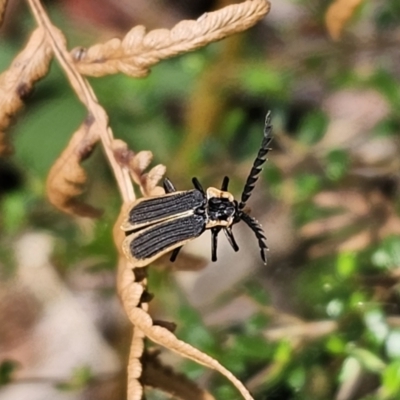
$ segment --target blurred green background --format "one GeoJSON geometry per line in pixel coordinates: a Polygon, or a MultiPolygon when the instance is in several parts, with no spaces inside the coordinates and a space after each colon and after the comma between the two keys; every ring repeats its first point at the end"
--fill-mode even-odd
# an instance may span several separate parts
{"type": "MultiPolygon", "coordinates": [[[[363,1],[355,11],[337,42],[330,38],[324,21],[331,0],[274,0],[270,14],[252,29],[187,55],[160,62],[146,79],[134,79],[120,75],[89,80],[109,116],[114,135],[126,141],[133,151],[152,150],[155,162],[167,165],[167,175],[181,191],[191,187],[191,178],[196,175],[205,186],[219,186],[224,175],[231,176],[231,191],[238,198],[261,140],[265,114],[271,109],[274,132],[273,149],[250,204],[254,216],[264,225],[270,249],[267,267],[262,265],[252,233],[237,226],[241,251],[235,255],[220,237],[220,263],[210,265],[210,238],[188,245],[185,272],[164,263],[150,269],[149,290],[156,296],[151,305],[152,314],[178,323],[177,336],[215,357],[245,383],[257,399],[342,400],[400,399],[400,332],[399,299],[400,233],[399,202],[400,63],[399,40],[400,6],[398,0],[363,1]],[[192,264],[209,265],[198,271],[190,271],[192,264]]],[[[46,370],[34,367],[46,365],[46,352],[32,353],[39,324],[52,300],[40,298],[49,288],[39,272],[29,281],[23,280],[18,252],[24,253],[26,235],[45,234],[52,244],[47,261],[57,273],[57,293],[64,293],[79,310],[84,310],[99,336],[122,363],[103,379],[94,361],[78,360],[59,376],[54,366],[46,384],[57,387],[51,398],[124,399],[124,366],[128,353],[131,328],[120,309],[114,288],[116,253],[110,233],[121,203],[117,189],[100,147],[84,165],[90,177],[86,200],[105,210],[99,221],[71,218],[54,209],[46,200],[45,179],[50,168],[86,114],[55,61],[48,76],[38,83],[9,132],[16,151],[11,158],[0,158],[0,386],[4,399],[24,398],[10,391],[13,380],[29,380],[29,373],[22,373],[26,364],[46,381],[46,370]]],[[[67,35],[70,49],[121,36],[134,25],[143,24],[149,29],[174,26],[178,22],[227,5],[228,1],[64,1],[45,2],[53,21],[67,35]]],[[[24,3],[11,0],[0,35],[0,71],[5,70],[24,44],[35,23],[24,3]]],[[[167,355],[164,360],[208,388],[220,400],[239,399],[237,392],[225,379],[193,363],[167,355]]],[[[156,391],[148,393],[148,399],[165,399],[164,395],[156,391]]],[[[33,246],[32,259],[42,250],[33,246]]]]}

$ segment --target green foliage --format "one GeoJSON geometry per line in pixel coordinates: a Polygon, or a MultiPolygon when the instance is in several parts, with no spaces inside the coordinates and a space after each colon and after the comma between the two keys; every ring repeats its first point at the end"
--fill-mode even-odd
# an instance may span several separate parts
{"type": "Polygon", "coordinates": [[[372,254],[371,261],[376,267],[383,269],[397,269],[400,264],[400,237],[396,236],[391,236],[383,240],[377,248],[372,254]]]}
{"type": "Polygon", "coordinates": [[[93,378],[93,376],[90,368],[86,366],[81,366],[83,367],[75,368],[72,374],[71,378],[68,382],[64,382],[57,385],[58,389],[62,391],[78,391],[84,389],[93,378]]]}
{"type": "Polygon", "coordinates": [[[5,360],[0,363],[0,387],[9,383],[12,381],[12,376],[15,371],[18,367],[18,363],[14,361],[10,360],[5,360]]]}
{"type": "Polygon", "coordinates": [[[326,157],[326,174],[331,180],[335,181],[339,180],[344,177],[348,170],[349,164],[349,156],[347,152],[339,149],[336,149],[329,152],[326,157]]]}

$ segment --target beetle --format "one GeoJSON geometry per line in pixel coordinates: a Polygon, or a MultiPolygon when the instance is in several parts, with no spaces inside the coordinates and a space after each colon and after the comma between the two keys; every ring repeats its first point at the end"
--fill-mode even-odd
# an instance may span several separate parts
{"type": "Polygon", "coordinates": [[[168,178],[164,179],[163,185],[165,190],[165,195],[147,197],[136,200],[131,206],[120,228],[125,231],[126,237],[123,243],[123,250],[128,259],[135,263],[139,267],[148,265],[162,255],[172,251],[170,260],[174,262],[183,245],[201,235],[205,230],[210,229],[212,237],[212,261],[217,261],[217,245],[218,235],[222,229],[234,251],[240,250],[232,233],[232,226],[242,220],[255,234],[260,250],[261,258],[266,265],[266,258],[265,251],[269,249],[266,244],[266,238],[262,228],[258,221],[249,215],[245,210],[247,201],[251,195],[267,158],[272,129],[270,112],[266,114],[263,139],[259,150],[243,189],[240,202],[236,201],[233,196],[228,190],[229,178],[224,176],[221,189],[210,187],[205,191],[196,177],[192,179],[194,190],[178,191],[168,178]]]}

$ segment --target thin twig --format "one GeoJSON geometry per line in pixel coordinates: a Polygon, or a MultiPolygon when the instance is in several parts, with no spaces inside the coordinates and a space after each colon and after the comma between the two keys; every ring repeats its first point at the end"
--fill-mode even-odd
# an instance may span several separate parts
{"type": "Polygon", "coordinates": [[[112,143],[114,139],[112,131],[108,126],[108,118],[104,110],[99,104],[93,91],[88,83],[77,70],[66,47],[65,39],[63,35],[50,21],[39,0],[27,0],[31,8],[38,25],[42,27],[45,31],[49,42],[57,59],[67,76],[70,83],[78,97],[86,107],[94,119],[94,127],[93,131],[102,142],[107,159],[110,164],[116,180],[121,195],[124,202],[130,202],[134,200],[135,196],[132,183],[130,179],[128,170],[121,167],[115,159],[112,149],[112,143]]]}

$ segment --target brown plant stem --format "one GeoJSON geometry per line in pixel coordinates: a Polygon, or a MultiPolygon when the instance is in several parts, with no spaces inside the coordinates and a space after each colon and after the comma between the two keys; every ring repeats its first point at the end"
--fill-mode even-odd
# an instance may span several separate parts
{"type": "Polygon", "coordinates": [[[94,119],[93,126],[93,131],[96,136],[96,140],[100,139],[103,145],[104,152],[114,174],[121,195],[124,202],[130,202],[134,200],[135,196],[132,183],[130,179],[128,170],[121,167],[115,159],[112,150],[113,134],[111,130],[108,126],[108,118],[104,110],[99,104],[93,91],[88,83],[77,70],[66,47],[66,41],[63,35],[51,22],[43,8],[39,0],[27,0],[29,5],[38,24],[44,29],[46,36],[61,67],[65,72],[72,87],[81,101],[86,107],[94,119]]]}

